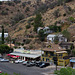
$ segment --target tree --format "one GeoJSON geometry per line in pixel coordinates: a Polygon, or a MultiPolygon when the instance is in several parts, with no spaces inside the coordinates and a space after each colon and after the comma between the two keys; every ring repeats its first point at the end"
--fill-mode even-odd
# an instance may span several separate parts
{"type": "Polygon", "coordinates": [[[62,33],[69,41],[71,37],[71,36],[69,32],[66,30],[65,29],[62,33]]]}
{"type": "Polygon", "coordinates": [[[58,44],[59,40],[58,36],[55,36],[54,39],[54,43],[57,44],[58,44]]]}
{"type": "Polygon", "coordinates": [[[4,26],[2,26],[2,44],[4,44],[4,26]]]}
{"type": "Polygon", "coordinates": [[[75,69],[70,68],[72,67],[68,67],[66,68],[62,68],[58,71],[59,70],[55,71],[54,70],[54,74],[59,75],[75,75],[75,69]]]}
{"type": "Polygon", "coordinates": [[[73,56],[75,56],[75,49],[73,49],[72,52],[73,56]]]}
{"type": "Polygon", "coordinates": [[[34,31],[37,32],[37,28],[39,27],[43,27],[42,17],[41,14],[36,14],[36,16],[34,20],[34,31]]]}
{"type": "Polygon", "coordinates": [[[40,30],[38,34],[39,35],[39,39],[42,41],[46,40],[45,39],[45,35],[43,30],[40,30]]]}
{"type": "Polygon", "coordinates": [[[3,57],[3,54],[9,53],[13,51],[14,50],[10,50],[12,49],[8,46],[4,44],[0,45],[0,52],[3,57]]]}

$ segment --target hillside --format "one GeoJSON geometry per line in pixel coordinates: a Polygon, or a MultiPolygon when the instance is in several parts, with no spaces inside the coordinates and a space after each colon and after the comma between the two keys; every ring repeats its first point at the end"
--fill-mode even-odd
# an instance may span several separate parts
{"type": "Polygon", "coordinates": [[[0,1],[0,25],[4,25],[5,27],[5,32],[9,32],[10,35],[12,39],[16,39],[17,42],[21,42],[21,44],[24,40],[29,39],[30,41],[30,43],[28,44],[23,45],[27,48],[32,48],[34,45],[34,49],[38,49],[39,48],[43,45],[45,44],[39,40],[37,36],[38,36],[36,32],[33,31],[33,18],[35,18],[36,11],[37,13],[38,11],[41,12],[42,16],[42,19],[44,26],[48,26],[56,24],[58,27],[58,25],[62,26],[62,31],[66,29],[69,29],[67,30],[71,33],[71,37],[75,36],[75,22],[72,22],[70,18],[71,18],[71,17],[75,19],[75,0],[74,0],[70,2],[64,4],[66,5],[61,5],[63,4],[59,5],[56,3],[58,3],[57,1],[59,0],[33,0],[35,1],[29,0],[24,0],[20,2],[4,2],[6,3],[2,2],[2,4],[0,1]],[[27,25],[31,25],[30,28],[27,29],[26,27],[27,25]],[[19,19],[15,18],[18,17],[19,17],[19,19]],[[20,15],[22,16],[19,16],[20,15]]]}

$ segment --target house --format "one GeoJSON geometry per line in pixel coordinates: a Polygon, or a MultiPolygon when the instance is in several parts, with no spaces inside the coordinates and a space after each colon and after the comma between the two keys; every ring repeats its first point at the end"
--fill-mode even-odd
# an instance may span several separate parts
{"type": "Polygon", "coordinates": [[[74,70],[75,68],[75,57],[71,57],[70,60],[70,65],[74,70]]]}
{"type": "Polygon", "coordinates": [[[67,42],[62,42],[59,44],[62,48],[71,49],[71,47],[74,48],[74,47],[73,43],[67,42]]]}
{"type": "Polygon", "coordinates": [[[27,61],[27,60],[38,60],[39,62],[41,55],[44,53],[43,51],[41,52],[41,50],[24,50],[23,48],[20,48],[20,49],[14,49],[14,52],[10,53],[10,55],[13,55],[13,56],[19,56],[18,59],[24,60],[27,61]],[[41,54],[41,53],[43,53],[41,54]]]}
{"type": "Polygon", "coordinates": [[[38,34],[40,30],[43,30],[43,27],[38,27],[37,32],[38,34]]]}
{"type": "MultiPolygon", "coordinates": [[[[4,33],[4,38],[7,38],[8,37],[8,33],[4,33]]],[[[2,37],[2,33],[0,33],[0,37],[2,37]]]]}
{"type": "Polygon", "coordinates": [[[62,65],[62,66],[68,65],[69,62],[68,54],[67,52],[66,49],[61,48],[59,45],[56,45],[56,44],[52,44],[45,48],[41,50],[44,51],[44,54],[41,56],[41,60],[48,63],[50,63],[52,64],[56,62],[55,61],[54,58],[57,59],[57,63],[58,65],[62,65]],[[55,57],[56,57],[56,58],[55,57]]]}
{"type": "Polygon", "coordinates": [[[44,34],[46,34],[53,33],[52,29],[51,31],[49,27],[44,27],[43,30],[44,30],[44,34]]]}
{"type": "Polygon", "coordinates": [[[66,38],[61,34],[56,35],[57,34],[49,34],[47,37],[47,41],[54,42],[54,40],[55,36],[58,36],[59,42],[67,42],[67,38],[66,38]]]}
{"type": "Polygon", "coordinates": [[[44,35],[45,34],[53,33],[52,29],[51,31],[49,27],[38,27],[37,32],[38,34],[40,30],[43,30],[44,31],[44,35]]]}

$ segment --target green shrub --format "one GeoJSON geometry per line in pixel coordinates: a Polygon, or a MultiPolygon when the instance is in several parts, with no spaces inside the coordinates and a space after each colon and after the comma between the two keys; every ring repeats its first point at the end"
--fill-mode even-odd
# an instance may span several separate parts
{"type": "Polygon", "coordinates": [[[23,48],[26,49],[25,45],[23,48]]]}
{"type": "Polygon", "coordinates": [[[21,43],[22,46],[24,46],[24,43],[21,43]]]}
{"type": "Polygon", "coordinates": [[[73,17],[69,17],[68,20],[71,22],[75,22],[75,19],[73,17]]]}
{"type": "Polygon", "coordinates": [[[32,41],[30,39],[26,39],[25,44],[28,44],[32,41]]]}
{"type": "Polygon", "coordinates": [[[59,9],[55,10],[53,14],[55,17],[56,18],[58,18],[60,16],[59,9]]]}
{"type": "Polygon", "coordinates": [[[31,26],[29,25],[27,25],[26,28],[27,29],[31,28],[31,26]]]}
{"type": "Polygon", "coordinates": [[[64,13],[63,16],[66,16],[66,13],[64,13]]]}
{"type": "Polygon", "coordinates": [[[29,49],[33,49],[33,45],[29,45],[29,49]]]}
{"type": "Polygon", "coordinates": [[[72,52],[73,56],[75,56],[75,49],[73,49],[72,52]]]}
{"type": "Polygon", "coordinates": [[[25,12],[30,11],[29,7],[26,7],[26,8],[25,12]]]}
{"type": "Polygon", "coordinates": [[[8,15],[8,12],[3,10],[2,12],[1,10],[1,14],[4,15],[8,15]]]}
{"type": "Polygon", "coordinates": [[[54,70],[54,74],[59,75],[75,75],[75,69],[70,68],[72,67],[68,67],[66,68],[62,68],[58,71],[59,70],[55,71],[54,70]]]}
{"type": "Polygon", "coordinates": [[[18,13],[14,16],[13,17],[11,21],[12,26],[13,25],[17,23],[21,20],[24,19],[24,14],[20,13],[18,13]]]}
{"type": "Polygon", "coordinates": [[[62,33],[64,36],[65,37],[69,40],[68,41],[70,40],[71,36],[71,35],[67,30],[63,30],[65,31],[62,31],[62,33]]]}

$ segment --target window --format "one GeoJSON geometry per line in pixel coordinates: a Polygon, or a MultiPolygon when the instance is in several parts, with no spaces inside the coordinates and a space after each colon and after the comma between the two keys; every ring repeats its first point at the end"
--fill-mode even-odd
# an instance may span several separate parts
{"type": "Polygon", "coordinates": [[[62,54],[59,54],[59,56],[62,56],[62,54]]]}
{"type": "Polygon", "coordinates": [[[46,62],[49,62],[49,60],[50,59],[46,58],[46,62]]]}
{"type": "Polygon", "coordinates": [[[44,62],[44,57],[43,60],[44,62]]]}
{"type": "Polygon", "coordinates": [[[50,52],[50,55],[53,56],[54,56],[54,52],[50,52]]]}
{"type": "Polygon", "coordinates": [[[46,52],[46,55],[48,55],[48,52],[46,52]]]}

